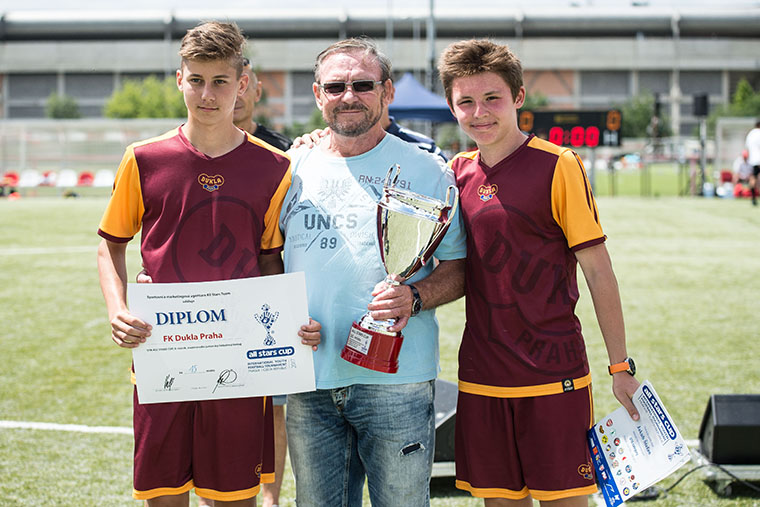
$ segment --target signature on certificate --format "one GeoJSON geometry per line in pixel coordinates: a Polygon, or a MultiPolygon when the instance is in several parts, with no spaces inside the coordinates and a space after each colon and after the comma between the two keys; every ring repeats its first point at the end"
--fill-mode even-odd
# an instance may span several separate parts
{"type": "Polygon", "coordinates": [[[216,382],[216,384],[212,392],[215,393],[216,389],[220,386],[230,385],[236,381],[238,377],[236,372],[232,369],[224,369],[220,374],[216,382]]]}

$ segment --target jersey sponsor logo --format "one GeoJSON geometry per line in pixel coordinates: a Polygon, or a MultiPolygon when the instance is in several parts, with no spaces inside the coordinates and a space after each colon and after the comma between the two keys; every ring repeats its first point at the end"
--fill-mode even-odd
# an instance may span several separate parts
{"type": "Polygon", "coordinates": [[[486,202],[490,201],[498,192],[498,187],[496,184],[486,185],[485,184],[479,186],[478,190],[478,194],[481,201],[486,202]]]}
{"type": "Polygon", "coordinates": [[[592,466],[591,463],[584,463],[579,466],[577,470],[580,475],[585,479],[591,481],[593,480],[592,466]]]}
{"type": "Polygon", "coordinates": [[[204,173],[198,176],[198,182],[206,191],[213,192],[217,190],[224,184],[224,180],[223,176],[219,175],[210,176],[204,173]]]}

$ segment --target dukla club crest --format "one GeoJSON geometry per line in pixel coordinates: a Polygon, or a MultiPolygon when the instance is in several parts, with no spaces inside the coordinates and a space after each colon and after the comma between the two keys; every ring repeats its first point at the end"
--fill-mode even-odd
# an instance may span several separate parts
{"type": "Polygon", "coordinates": [[[498,187],[495,183],[490,185],[482,185],[478,188],[478,192],[480,200],[484,202],[488,202],[498,193],[498,187]]]}
{"type": "Polygon", "coordinates": [[[198,181],[204,189],[209,192],[213,192],[219,189],[224,183],[224,177],[218,174],[213,176],[211,176],[204,173],[198,176],[198,181]]]}

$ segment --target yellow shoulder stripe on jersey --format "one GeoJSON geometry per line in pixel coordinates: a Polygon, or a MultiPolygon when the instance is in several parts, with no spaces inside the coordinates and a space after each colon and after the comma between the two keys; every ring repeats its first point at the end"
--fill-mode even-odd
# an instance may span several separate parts
{"type": "Polygon", "coordinates": [[[561,153],[565,151],[569,151],[569,148],[562,147],[555,144],[546,140],[542,139],[538,137],[533,137],[528,144],[529,147],[557,155],[561,155],[561,153]]]}
{"type": "Polygon", "coordinates": [[[273,152],[284,156],[290,160],[290,156],[285,152],[274,146],[259,138],[254,136],[251,134],[246,132],[247,137],[248,141],[252,143],[265,148],[273,152]]]}
{"type": "Polygon", "coordinates": [[[175,128],[161,135],[143,140],[137,141],[131,144],[131,147],[138,147],[157,142],[177,136],[179,132],[179,127],[175,127],[175,128]]]}
{"type": "Polygon", "coordinates": [[[475,159],[479,152],[479,150],[472,150],[474,151],[464,152],[460,152],[458,153],[451,159],[452,161],[458,158],[466,158],[471,160],[475,159]]]}

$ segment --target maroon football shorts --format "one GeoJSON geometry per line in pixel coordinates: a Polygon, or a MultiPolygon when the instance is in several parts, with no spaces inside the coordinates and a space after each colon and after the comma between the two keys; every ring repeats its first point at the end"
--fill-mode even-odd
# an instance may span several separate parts
{"type": "Polygon", "coordinates": [[[133,409],[135,443],[133,496],[137,499],[150,499],[165,495],[178,495],[195,488],[198,495],[210,499],[231,501],[252,498],[258,494],[261,482],[272,482],[274,478],[274,447],[271,397],[246,398],[174,403],[139,404],[135,389],[133,409]]]}
{"type": "Polygon", "coordinates": [[[592,494],[597,490],[590,453],[587,447],[587,431],[593,424],[593,405],[590,386],[584,388],[559,394],[521,398],[498,398],[459,392],[456,414],[456,430],[455,451],[457,488],[469,491],[474,497],[520,499],[530,495],[540,501],[549,501],[569,497],[592,494]]]}

